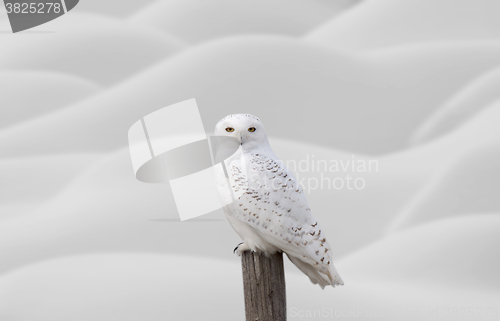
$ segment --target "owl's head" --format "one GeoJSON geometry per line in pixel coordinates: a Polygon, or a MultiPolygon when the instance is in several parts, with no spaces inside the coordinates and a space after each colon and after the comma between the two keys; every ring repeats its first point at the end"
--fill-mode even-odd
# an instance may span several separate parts
{"type": "Polygon", "coordinates": [[[238,139],[243,147],[250,149],[259,146],[268,145],[268,139],[263,125],[257,117],[247,114],[234,114],[225,117],[217,123],[215,130],[215,136],[229,136],[238,139]]]}

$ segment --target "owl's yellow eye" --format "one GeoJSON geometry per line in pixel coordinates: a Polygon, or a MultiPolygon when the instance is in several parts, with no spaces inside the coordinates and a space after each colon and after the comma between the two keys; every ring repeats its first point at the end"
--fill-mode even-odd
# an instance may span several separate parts
{"type": "Polygon", "coordinates": [[[225,129],[227,130],[225,131],[230,132],[234,132],[234,128],[229,127],[225,129]]]}
{"type": "Polygon", "coordinates": [[[256,128],[255,127],[251,127],[247,130],[250,132],[255,132],[256,130],[256,128]]]}

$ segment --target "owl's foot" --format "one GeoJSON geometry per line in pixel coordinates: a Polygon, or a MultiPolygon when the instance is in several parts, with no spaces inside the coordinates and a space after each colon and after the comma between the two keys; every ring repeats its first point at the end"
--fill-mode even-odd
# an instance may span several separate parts
{"type": "Polygon", "coordinates": [[[233,250],[233,253],[235,253],[239,256],[241,256],[243,252],[252,250],[243,242],[240,242],[237,247],[233,250]]]}

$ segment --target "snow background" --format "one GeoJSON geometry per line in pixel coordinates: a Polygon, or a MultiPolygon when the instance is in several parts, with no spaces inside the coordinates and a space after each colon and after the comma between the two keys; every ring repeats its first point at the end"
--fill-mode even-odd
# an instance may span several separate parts
{"type": "MultiPolygon", "coordinates": [[[[349,319],[366,320],[497,320],[500,313],[500,72],[500,2],[496,0],[241,0],[159,0],[155,1],[83,0],[70,13],[45,25],[13,35],[3,6],[0,15],[0,321],[135,320],[244,320],[242,280],[239,260],[231,251],[240,240],[219,211],[181,224],[169,186],[136,182],[127,146],[127,129],[141,117],[167,105],[196,97],[206,130],[211,132],[217,121],[230,113],[251,113],[262,119],[278,157],[298,162],[312,156],[325,160],[377,160],[378,171],[351,174],[363,178],[367,186],[361,190],[313,189],[308,197],[313,212],[325,230],[345,286],[323,290],[311,284],[292,264],[286,264],[289,320],[349,319]]],[[[300,178],[319,178],[320,172],[298,172],[300,178]]],[[[325,172],[330,180],[348,173],[325,172]]]]}

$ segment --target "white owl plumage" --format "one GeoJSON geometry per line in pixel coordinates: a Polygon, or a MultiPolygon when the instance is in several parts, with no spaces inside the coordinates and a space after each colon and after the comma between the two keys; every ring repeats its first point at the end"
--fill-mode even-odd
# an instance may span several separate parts
{"type": "Polygon", "coordinates": [[[237,114],[227,116],[218,122],[215,129],[215,136],[228,136],[236,138],[241,144],[241,153],[237,153],[225,161],[228,176],[220,171],[217,178],[221,197],[227,197],[227,191],[221,186],[226,186],[228,180],[236,196],[233,202],[224,207],[226,218],[243,241],[237,248],[238,253],[249,250],[269,253],[284,252],[294,264],[315,283],[323,288],[328,285],[336,286],[344,284],[332,262],[331,249],[319,224],[312,214],[305,195],[294,176],[275,155],[270,146],[263,125],[257,117],[246,114],[237,114]]]}

